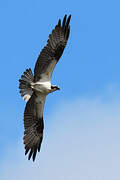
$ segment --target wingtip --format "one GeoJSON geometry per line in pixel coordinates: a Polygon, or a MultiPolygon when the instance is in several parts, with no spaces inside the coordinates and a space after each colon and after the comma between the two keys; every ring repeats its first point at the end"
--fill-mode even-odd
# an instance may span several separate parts
{"type": "Polygon", "coordinates": [[[71,13],[68,17],[66,25],[68,28],[71,18],[71,13]]]}
{"type": "Polygon", "coordinates": [[[67,15],[65,13],[63,20],[62,27],[65,27],[67,15]]]}
{"type": "Polygon", "coordinates": [[[58,24],[58,26],[61,26],[61,19],[59,19],[58,24]]]}
{"type": "Polygon", "coordinates": [[[71,13],[68,17],[68,19],[72,20],[71,19],[71,15],[72,17],[71,13]]]}
{"type": "Polygon", "coordinates": [[[28,159],[29,160],[30,160],[33,153],[32,148],[29,154],[28,159]]]}
{"type": "Polygon", "coordinates": [[[33,156],[32,160],[33,158],[33,162],[34,162],[36,157],[37,149],[34,149],[33,156]]]}
{"type": "MultiPolygon", "coordinates": [[[[25,155],[27,155],[27,153],[28,153],[30,149],[25,146],[25,155]]],[[[23,137],[24,143],[25,145],[25,136],[23,137]]]]}
{"type": "Polygon", "coordinates": [[[66,19],[71,19],[71,15],[72,17],[71,13],[70,15],[65,14],[63,19],[66,18],[64,19],[68,18],[66,19]]]}
{"type": "Polygon", "coordinates": [[[68,27],[71,19],[71,13],[68,17],[68,19],[66,14],[65,13],[63,20],[62,26],[64,29],[65,26],[68,27]]]}
{"type": "Polygon", "coordinates": [[[67,16],[67,14],[65,14],[64,17],[65,19],[67,16]]]}

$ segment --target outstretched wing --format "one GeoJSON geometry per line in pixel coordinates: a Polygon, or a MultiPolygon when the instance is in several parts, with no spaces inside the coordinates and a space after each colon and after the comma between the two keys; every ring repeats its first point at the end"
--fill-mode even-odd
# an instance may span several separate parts
{"type": "Polygon", "coordinates": [[[52,32],[49,36],[49,38],[47,42],[47,44],[42,50],[37,60],[34,71],[34,82],[41,81],[48,81],[50,80],[55,66],[62,55],[63,52],[68,40],[70,32],[70,27],[69,22],[70,24],[71,14],[67,19],[67,15],[65,15],[61,26],[61,21],[60,19],[58,23],[55,27],[52,32]]]}
{"type": "Polygon", "coordinates": [[[46,96],[42,94],[41,93],[41,97],[38,97],[36,93],[34,92],[31,97],[29,101],[27,102],[24,113],[24,126],[25,130],[24,133],[24,137],[25,151],[25,156],[28,152],[29,154],[28,159],[30,160],[31,156],[33,159],[34,162],[36,156],[37,150],[39,153],[41,145],[41,144],[43,137],[44,122],[43,121],[43,112],[44,104],[46,96]]]}

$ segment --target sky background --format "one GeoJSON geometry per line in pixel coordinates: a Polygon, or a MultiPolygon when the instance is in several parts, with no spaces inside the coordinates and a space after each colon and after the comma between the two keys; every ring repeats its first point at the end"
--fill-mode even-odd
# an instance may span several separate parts
{"type": "Polygon", "coordinates": [[[0,112],[1,116],[0,121],[1,122],[0,129],[0,179],[5,180],[11,179],[14,180],[34,180],[45,180],[49,179],[58,180],[107,180],[120,180],[120,9],[120,1],[116,0],[103,0],[97,1],[93,0],[59,1],[53,0],[49,1],[31,0],[22,0],[18,1],[12,0],[0,0],[0,60],[1,64],[0,69],[0,80],[1,84],[0,89],[0,112]],[[71,34],[66,48],[62,57],[56,67],[52,79],[52,83],[60,86],[61,90],[48,96],[45,104],[44,117],[45,126],[44,133],[44,137],[41,148],[41,152],[37,154],[36,162],[28,161],[24,154],[23,135],[24,130],[23,123],[23,115],[25,104],[20,95],[18,88],[19,84],[18,80],[27,67],[34,69],[35,63],[40,51],[45,45],[49,34],[57,23],[59,18],[63,18],[65,14],[72,14],[71,23],[71,34]]]}

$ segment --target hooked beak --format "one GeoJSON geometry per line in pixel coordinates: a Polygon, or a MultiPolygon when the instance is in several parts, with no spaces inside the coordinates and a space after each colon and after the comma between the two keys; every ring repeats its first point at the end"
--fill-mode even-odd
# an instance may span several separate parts
{"type": "Polygon", "coordinates": [[[60,90],[59,86],[58,88],[57,86],[57,90],[60,90]]]}

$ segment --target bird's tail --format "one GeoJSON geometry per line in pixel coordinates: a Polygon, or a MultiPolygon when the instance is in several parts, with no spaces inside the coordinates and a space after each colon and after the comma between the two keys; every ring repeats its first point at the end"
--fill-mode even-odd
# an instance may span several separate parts
{"type": "Polygon", "coordinates": [[[19,79],[19,83],[20,81],[19,85],[20,93],[24,100],[28,101],[33,93],[31,86],[31,84],[33,81],[33,74],[31,69],[29,68],[30,69],[26,69],[26,70],[21,77],[21,79],[19,79]]]}

